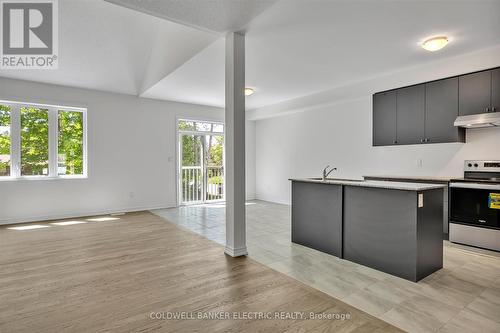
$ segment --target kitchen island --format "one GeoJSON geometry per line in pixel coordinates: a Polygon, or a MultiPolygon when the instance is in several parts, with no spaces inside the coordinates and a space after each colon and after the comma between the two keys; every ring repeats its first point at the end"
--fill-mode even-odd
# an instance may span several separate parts
{"type": "Polygon", "coordinates": [[[413,281],[417,281],[442,268],[443,258],[442,229],[443,191],[445,186],[438,184],[412,183],[400,182],[305,178],[306,179],[290,179],[292,183],[292,242],[299,244],[394,275],[413,281]]]}
{"type": "Polygon", "coordinates": [[[443,208],[443,239],[448,239],[449,229],[449,186],[450,181],[455,179],[454,177],[440,176],[408,176],[386,175],[371,175],[369,176],[364,176],[365,181],[366,180],[389,181],[404,182],[422,183],[439,184],[444,185],[443,198],[444,203],[443,208]]]}

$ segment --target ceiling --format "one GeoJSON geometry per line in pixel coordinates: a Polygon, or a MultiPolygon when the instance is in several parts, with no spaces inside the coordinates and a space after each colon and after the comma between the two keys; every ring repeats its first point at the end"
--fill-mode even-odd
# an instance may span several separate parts
{"type": "Polygon", "coordinates": [[[224,31],[243,30],[246,35],[246,85],[255,88],[256,93],[246,99],[247,109],[254,109],[344,86],[403,69],[453,57],[500,44],[500,0],[438,1],[403,0],[399,1],[369,0],[362,1],[316,0],[247,1],[221,0],[206,1],[196,0],[108,0],[113,3],[96,0],[60,0],[60,69],[55,71],[0,71],[1,76],[132,94],[152,98],[218,106],[224,106],[224,31]],[[427,37],[444,34],[450,37],[451,42],[445,49],[432,53],[425,51],[418,44],[427,37]]]}
{"type": "Polygon", "coordinates": [[[224,59],[225,55],[225,47],[224,38],[220,38],[185,63],[141,95],[142,97],[172,100],[183,102],[215,106],[224,106],[225,77],[224,73],[225,67],[224,59]]]}
{"type": "Polygon", "coordinates": [[[137,95],[168,74],[215,40],[218,36],[195,29],[99,0],[59,0],[59,68],[55,70],[0,70],[0,76],[25,80],[137,95]]]}
{"type": "Polygon", "coordinates": [[[251,20],[276,2],[277,0],[182,0],[105,0],[107,1],[152,15],[161,18],[210,32],[221,33],[232,31],[242,30],[251,20]]]}
{"type": "MultiPolygon", "coordinates": [[[[256,93],[246,99],[247,108],[253,109],[312,94],[400,69],[466,53],[500,43],[500,22],[496,13],[500,12],[500,1],[393,1],[293,1],[281,0],[248,24],[246,32],[246,85],[255,88],[256,93]],[[451,42],[447,48],[435,53],[424,51],[418,43],[427,37],[442,34],[450,36],[451,42]]],[[[224,44],[222,39],[201,52],[151,89],[145,96],[187,102],[224,106],[224,44]]]]}

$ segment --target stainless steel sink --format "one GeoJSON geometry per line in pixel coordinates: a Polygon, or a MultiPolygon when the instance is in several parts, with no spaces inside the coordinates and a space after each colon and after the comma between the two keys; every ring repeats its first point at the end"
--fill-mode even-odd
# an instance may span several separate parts
{"type": "MultiPolygon", "coordinates": [[[[361,179],[352,179],[334,178],[326,178],[325,181],[341,181],[358,182],[362,182],[365,180],[361,179]]],[[[314,180],[318,180],[322,181],[323,179],[320,177],[316,177],[314,178],[310,178],[308,179],[314,180]]]]}

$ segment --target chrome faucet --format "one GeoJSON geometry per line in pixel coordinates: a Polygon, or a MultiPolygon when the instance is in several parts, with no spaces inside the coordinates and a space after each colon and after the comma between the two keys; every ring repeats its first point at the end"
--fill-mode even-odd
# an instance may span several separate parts
{"type": "Polygon", "coordinates": [[[330,166],[331,165],[327,165],[323,170],[323,173],[322,180],[325,181],[329,174],[335,170],[337,170],[337,168],[335,167],[332,168],[328,171],[327,171],[330,166]]]}

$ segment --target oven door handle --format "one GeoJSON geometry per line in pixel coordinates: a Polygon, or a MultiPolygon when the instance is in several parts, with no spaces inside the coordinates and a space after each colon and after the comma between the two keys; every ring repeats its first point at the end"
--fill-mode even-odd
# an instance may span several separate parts
{"type": "Polygon", "coordinates": [[[450,183],[449,186],[451,188],[465,188],[474,189],[487,190],[491,190],[500,191],[500,184],[493,184],[473,183],[450,183]]]}

